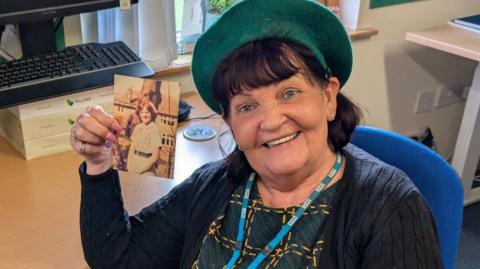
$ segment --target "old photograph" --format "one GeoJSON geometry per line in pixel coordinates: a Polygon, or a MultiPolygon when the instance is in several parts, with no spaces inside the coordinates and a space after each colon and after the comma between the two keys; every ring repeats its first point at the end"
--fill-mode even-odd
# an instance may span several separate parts
{"type": "Polygon", "coordinates": [[[173,178],[176,130],[178,121],[178,109],[180,88],[178,83],[151,79],[146,79],[116,75],[114,83],[114,118],[123,126],[124,131],[118,135],[118,146],[114,147],[114,167],[119,170],[140,174],[169,178],[173,178]]]}

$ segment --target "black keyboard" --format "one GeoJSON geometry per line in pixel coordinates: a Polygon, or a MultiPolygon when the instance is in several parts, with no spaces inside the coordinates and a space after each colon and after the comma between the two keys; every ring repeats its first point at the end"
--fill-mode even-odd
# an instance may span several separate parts
{"type": "Polygon", "coordinates": [[[69,47],[60,52],[50,53],[24,58],[0,64],[0,108],[7,107],[73,93],[113,84],[115,74],[139,77],[153,76],[154,71],[122,42],[113,42],[105,44],[92,43],[69,47]]]}

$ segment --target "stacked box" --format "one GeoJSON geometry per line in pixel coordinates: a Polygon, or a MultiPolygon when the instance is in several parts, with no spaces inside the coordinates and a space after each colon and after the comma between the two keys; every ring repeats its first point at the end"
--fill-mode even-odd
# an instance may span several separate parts
{"type": "Polygon", "coordinates": [[[71,149],[69,142],[70,134],[70,130],[77,117],[90,105],[99,104],[109,113],[113,113],[113,86],[108,86],[87,91],[40,101],[0,110],[0,134],[20,153],[28,160],[34,158],[48,155],[64,151],[71,149]]]}

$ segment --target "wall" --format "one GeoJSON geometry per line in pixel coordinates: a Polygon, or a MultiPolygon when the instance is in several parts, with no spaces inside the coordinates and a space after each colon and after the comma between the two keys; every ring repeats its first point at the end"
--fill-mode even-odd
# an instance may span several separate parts
{"type": "MultiPolygon", "coordinates": [[[[465,102],[434,109],[428,112],[417,114],[413,113],[418,92],[434,90],[443,85],[452,86],[462,83],[470,85],[476,63],[459,57],[454,56],[405,41],[405,32],[424,29],[444,24],[450,19],[469,15],[480,12],[480,3],[476,0],[427,0],[369,10],[369,0],[362,0],[360,8],[359,27],[374,27],[379,30],[379,34],[368,39],[355,41],[353,45],[354,53],[354,66],[351,78],[342,91],[357,102],[365,111],[365,124],[393,130],[406,135],[416,134],[424,130],[427,125],[431,127],[440,152],[444,156],[449,158],[452,154],[465,102]]],[[[190,74],[168,76],[164,79],[181,82],[183,92],[194,90],[194,85],[190,74]]],[[[65,30],[78,28],[78,17],[66,19],[65,30]]],[[[74,35],[66,35],[68,45],[80,43],[78,29],[74,35]]]]}
{"type": "MultiPolygon", "coordinates": [[[[369,0],[363,0],[360,8],[359,27],[374,27],[379,30],[379,34],[367,39],[353,42],[354,56],[354,66],[351,78],[342,90],[363,108],[365,113],[365,124],[388,129],[407,135],[419,134],[428,126],[432,129],[439,151],[444,157],[449,158],[453,152],[464,106],[464,102],[434,109],[428,112],[415,114],[414,109],[418,92],[424,91],[435,90],[442,85],[453,86],[463,83],[470,85],[476,63],[465,59],[405,41],[406,32],[424,29],[444,24],[450,19],[469,15],[480,12],[480,3],[476,0],[464,0],[460,1],[444,0],[427,0],[375,9],[369,9],[369,0]]],[[[193,86],[190,74],[169,78],[183,83],[182,91],[190,91],[193,86]]]]}
{"type": "Polygon", "coordinates": [[[464,0],[460,1],[444,0],[431,0],[421,1],[375,9],[368,9],[369,1],[365,0],[361,2],[359,25],[365,27],[372,26],[379,30],[379,34],[370,39],[353,42],[355,62],[351,78],[344,91],[366,109],[366,124],[386,128],[408,135],[420,132],[427,126],[431,127],[440,152],[444,156],[448,158],[452,155],[464,107],[464,102],[434,109],[431,111],[417,114],[413,113],[418,92],[431,90],[435,90],[441,85],[453,86],[463,83],[470,85],[476,63],[465,59],[405,41],[405,32],[425,29],[444,24],[450,19],[470,15],[480,12],[480,2],[476,0],[464,0]]]}

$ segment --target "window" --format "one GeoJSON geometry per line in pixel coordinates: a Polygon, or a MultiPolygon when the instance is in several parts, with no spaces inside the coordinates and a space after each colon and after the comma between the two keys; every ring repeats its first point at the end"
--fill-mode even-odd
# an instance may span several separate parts
{"type": "Polygon", "coordinates": [[[175,2],[175,26],[176,32],[179,34],[181,31],[182,27],[182,23],[184,4],[184,0],[174,0],[175,2]]]}
{"type": "Polygon", "coordinates": [[[202,0],[175,0],[175,12],[176,34],[179,54],[192,53],[195,42],[199,36],[202,31],[203,25],[202,4],[202,0]]]}
{"type": "MultiPolygon", "coordinates": [[[[176,35],[179,54],[192,53],[195,42],[205,27],[211,24],[210,18],[214,20],[217,15],[239,0],[175,0],[175,17],[176,35]],[[217,14],[210,14],[209,12],[205,12],[205,19],[202,9],[213,9],[217,11],[217,14]],[[214,5],[214,8],[206,8],[207,5],[214,5]]],[[[360,5],[360,0],[316,0],[319,2],[328,6],[339,16],[346,27],[356,31],[360,5]]]]}

